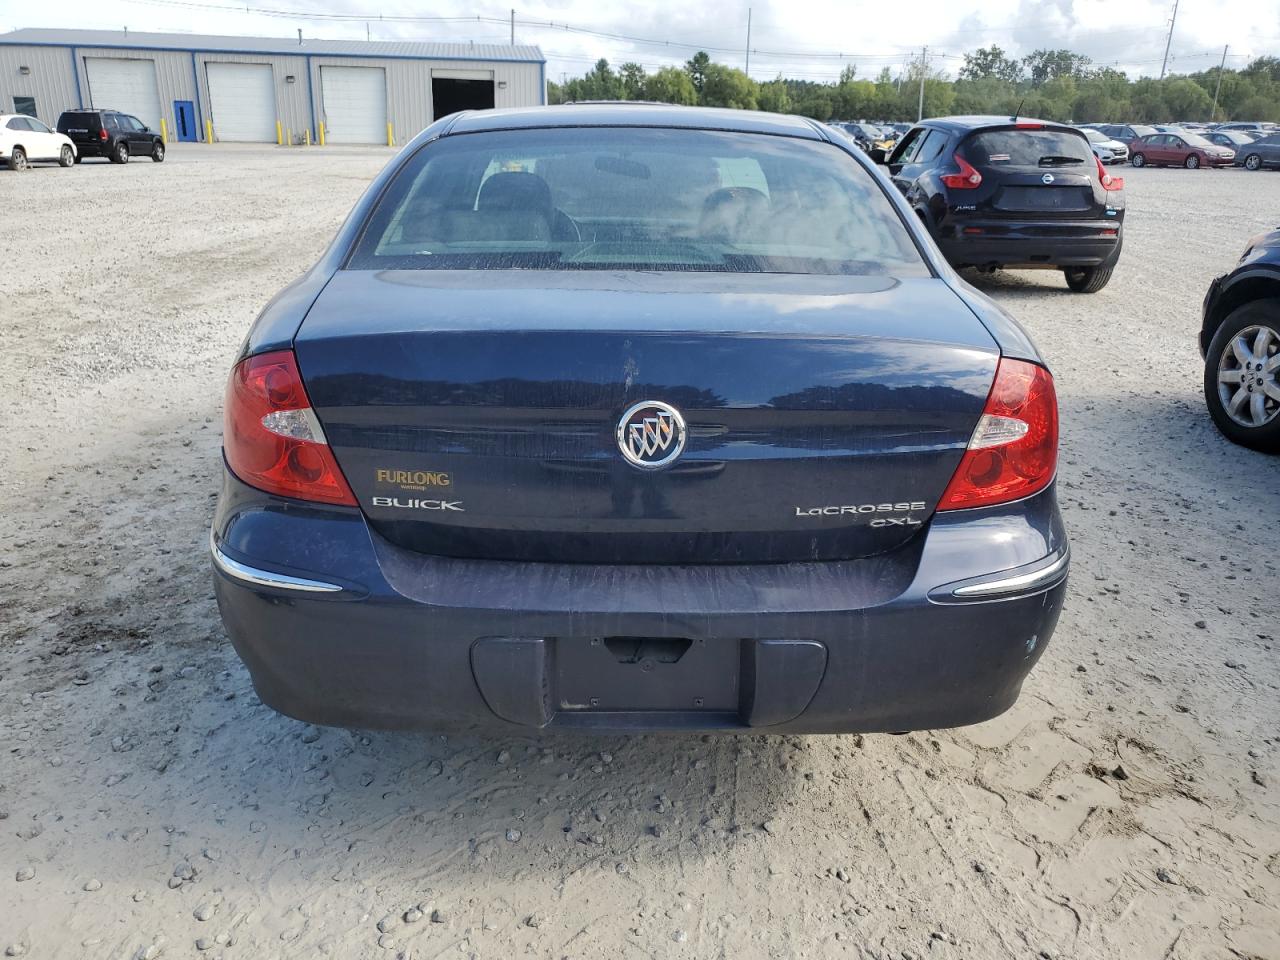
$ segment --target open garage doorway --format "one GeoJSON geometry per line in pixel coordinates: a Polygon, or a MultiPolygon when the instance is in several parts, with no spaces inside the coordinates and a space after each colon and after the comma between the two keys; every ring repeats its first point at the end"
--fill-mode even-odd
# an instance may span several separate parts
{"type": "Polygon", "coordinates": [[[492,109],[495,105],[495,87],[492,71],[446,71],[432,70],[431,85],[433,116],[435,120],[463,110],[492,109]]]}

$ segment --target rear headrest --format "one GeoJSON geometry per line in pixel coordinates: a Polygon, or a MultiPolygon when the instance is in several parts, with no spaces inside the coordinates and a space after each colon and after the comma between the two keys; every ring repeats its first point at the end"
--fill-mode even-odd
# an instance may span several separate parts
{"type": "Polygon", "coordinates": [[[753,188],[739,187],[730,187],[714,190],[705,200],[699,226],[699,234],[706,238],[731,241],[749,239],[767,230],[770,204],[765,194],[753,188]]]}
{"type": "Polygon", "coordinates": [[[524,172],[501,172],[493,175],[486,180],[481,187],[477,203],[477,210],[532,210],[544,212],[549,215],[552,208],[551,192],[545,180],[535,174],[524,172]]]}

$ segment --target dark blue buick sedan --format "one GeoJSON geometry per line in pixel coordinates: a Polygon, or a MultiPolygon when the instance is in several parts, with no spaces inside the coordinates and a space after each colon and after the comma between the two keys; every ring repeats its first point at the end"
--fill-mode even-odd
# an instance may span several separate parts
{"type": "Polygon", "coordinates": [[[230,376],[225,408],[225,471],[210,544],[220,614],[265,703],[309,722],[361,727],[786,732],[896,731],[977,723],[1008,709],[1053,632],[1064,596],[1069,551],[1054,492],[1058,417],[1052,377],[1024,331],[949,268],[890,183],[853,146],[803,118],[634,103],[454,114],[425,130],[375,179],[318,265],[275,297],[253,326],[230,376]]]}

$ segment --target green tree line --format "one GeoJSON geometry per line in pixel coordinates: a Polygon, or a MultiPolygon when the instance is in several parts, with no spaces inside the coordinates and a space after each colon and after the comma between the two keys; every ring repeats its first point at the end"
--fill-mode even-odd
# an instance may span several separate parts
{"type": "Polygon", "coordinates": [[[847,66],[836,81],[826,83],[778,77],[766,82],[755,81],[742,71],[713,61],[706,52],[699,52],[682,67],[664,67],[651,74],[634,61],[615,69],[603,58],[583,76],[547,85],[550,103],[590,100],[642,100],[801,114],[821,121],[870,119],[906,121],[917,119],[922,74],[924,75],[924,115],[973,114],[1018,114],[1066,122],[1139,122],[1232,120],[1280,121],[1280,57],[1259,57],[1241,69],[1212,69],[1163,79],[1135,78],[1109,67],[1095,67],[1088,57],[1066,50],[1038,50],[1017,60],[995,45],[968,53],[955,78],[917,58],[895,77],[885,67],[875,79],[858,78],[855,67],[847,66]],[[1217,110],[1213,110],[1214,91],[1218,91],[1217,110]]]}

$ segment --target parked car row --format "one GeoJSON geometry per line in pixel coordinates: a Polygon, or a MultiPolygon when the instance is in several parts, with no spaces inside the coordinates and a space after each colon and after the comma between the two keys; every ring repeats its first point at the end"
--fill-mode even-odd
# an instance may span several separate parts
{"type": "Polygon", "coordinates": [[[1134,166],[1180,166],[1188,168],[1239,166],[1254,171],[1269,167],[1280,167],[1280,131],[1268,129],[1265,124],[1224,124],[1212,129],[1193,129],[1177,125],[1097,124],[1080,127],[1095,145],[1102,136],[1124,145],[1134,166]]]}
{"type": "Polygon", "coordinates": [[[899,131],[893,128],[863,121],[857,122],[832,121],[828,125],[850,138],[865,152],[869,153],[873,150],[882,150],[887,153],[895,147],[900,135],[899,131]]]}
{"type": "Polygon", "coordinates": [[[155,162],[164,162],[165,145],[162,137],[135,117],[114,110],[90,109],[63,112],[59,118],[55,132],[36,117],[0,114],[0,160],[12,170],[23,170],[37,162],[55,162],[64,167],[69,167],[87,157],[102,157],[114,163],[126,163],[133,157],[148,156],[155,162]]]}

